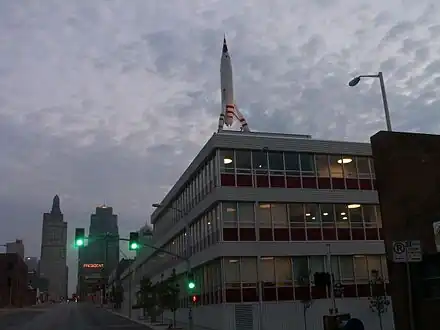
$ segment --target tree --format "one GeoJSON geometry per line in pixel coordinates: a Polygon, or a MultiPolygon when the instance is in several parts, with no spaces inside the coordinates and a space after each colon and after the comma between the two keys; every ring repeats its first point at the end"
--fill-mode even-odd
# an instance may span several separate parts
{"type": "Polygon", "coordinates": [[[123,301],[124,295],[124,290],[121,284],[119,283],[115,286],[114,295],[114,301],[115,307],[116,309],[120,309],[123,301]]]}
{"type": "Polygon", "coordinates": [[[176,312],[178,308],[179,304],[179,294],[180,290],[179,285],[177,281],[177,274],[174,268],[171,275],[167,280],[163,280],[156,284],[156,291],[158,299],[158,304],[161,310],[170,310],[173,314],[173,326],[176,327],[176,312]]]}
{"type": "Polygon", "coordinates": [[[179,306],[179,295],[180,289],[176,272],[176,271],[173,267],[172,273],[170,277],[167,281],[167,299],[166,306],[169,310],[173,312],[173,326],[176,327],[176,312],[179,306]]]}
{"type": "Polygon", "coordinates": [[[372,278],[370,281],[371,291],[371,295],[369,298],[370,305],[370,309],[377,314],[379,321],[380,329],[383,330],[383,315],[387,310],[390,302],[386,295],[384,291],[384,280],[380,276],[378,270],[372,270],[371,273],[372,278]]]}
{"type": "Polygon", "coordinates": [[[148,277],[144,276],[140,282],[140,289],[137,294],[138,298],[137,304],[133,308],[142,308],[144,317],[145,317],[147,311],[153,323],[155,321],[156,313],[156,294],[155,289],[151,281],[148,277]]]}

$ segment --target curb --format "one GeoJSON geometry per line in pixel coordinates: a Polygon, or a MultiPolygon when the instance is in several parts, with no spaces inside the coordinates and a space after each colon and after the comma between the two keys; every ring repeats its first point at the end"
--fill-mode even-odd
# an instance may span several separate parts
{"type": "Polygon", "coordinates": [[[103,307],[99,307],[106,311],[118,316],[122,317],[133,322],[149,327],[150,329],[154,329],[147,324],[139,320],[133,319],[126,315],[121,313],[119,313],[111,309],[103,307]]]}

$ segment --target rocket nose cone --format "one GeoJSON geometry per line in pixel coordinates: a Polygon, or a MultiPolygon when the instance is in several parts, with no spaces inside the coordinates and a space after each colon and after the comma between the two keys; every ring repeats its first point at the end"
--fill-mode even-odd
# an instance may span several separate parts
{"type": "Polygon", "coordinates": [[[227,48],[226,38],[224,37],[223,47],[222,52],[224,53],[228,52],[228,46],[227,48]]]}

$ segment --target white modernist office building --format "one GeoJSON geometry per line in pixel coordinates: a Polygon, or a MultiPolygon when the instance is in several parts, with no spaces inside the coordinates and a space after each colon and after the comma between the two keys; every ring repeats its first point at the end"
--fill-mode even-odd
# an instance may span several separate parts
{"type": "MultiPolygon", "coordinates": [[[[154,227],[152,241],[155,247],[190,258],[195,278],[198,303],[194,308],[194,328],[230,330],[242,328],[260,330],[292,329],[297,324],[301,329],[306,317],[309,329],[322,329],[323,317],[335,306],[340,313],[350,313],[352,317],[360,318],[368,329],[379,329],[379,316],[371,310],[369,299],[373,292],[386,292],[388,278],[384,246],[381,236],[381,219],[377,193],[375,189],[375,177],[369,144],[361,143],[314,140],[310,136],[224,131],[212,136],[164,199],[150,218],[154,227]],[[314,272],[333,272],[336,300],[331,299],[330,291],[314,286],[314,272]],[[372,285],[372,273],[379,274],[385,283],[372,285]],[[185,233],[185,225],[189,225],[189,234],[185,233]],[[187,250],[187,238],[190,246],[187,250]]],[[[129,308],[135,301],[134,295],[141,276],[149,276],[154,282],[169,276],[174,267],[180,275],[181,299],[177,317],[180,323],[187,323],[188,305],[184,273],[185,262],[167,255],[150,251],[139,254],[132,266],[123,274],[123,285],[126,290],[124,312],[130,315],[129,308]]],[[[381,316],[384,328],[392,328],[393,322],[391,307],[381,316]]]]}

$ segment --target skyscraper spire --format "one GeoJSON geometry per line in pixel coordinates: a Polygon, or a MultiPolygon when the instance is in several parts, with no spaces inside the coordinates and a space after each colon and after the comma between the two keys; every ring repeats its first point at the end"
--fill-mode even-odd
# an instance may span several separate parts
{"type": "Polygon", "coordinates": [[[52,209],[51,210],[51,214],[61,214],[60,204],[60,200],[58,195],[55,195],[53,199],[52,209]]]}

